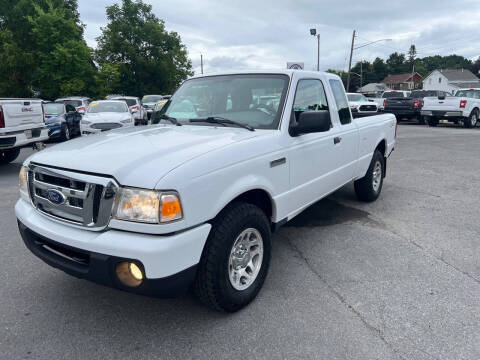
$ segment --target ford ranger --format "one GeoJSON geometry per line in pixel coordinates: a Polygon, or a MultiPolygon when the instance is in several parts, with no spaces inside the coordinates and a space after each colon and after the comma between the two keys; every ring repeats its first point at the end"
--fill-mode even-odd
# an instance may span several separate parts
{"type": "Polygon", "coordinates": [[[425,97],[421,113],[426,119],[429,125],[433,127],[437,125],[440,119],[445,119],[455,123],[462,122],[465,128],[471,128],[476,126],[480,115],[480,89],[463,89],[457,91],[454,96],[425,97]]]}
{"type": "Polygon", "coordinates": [[[161,111],[159,124],[143,127],[122,128],[77,139],[51,147],[28,158],[20,171],[20,198],[15,207],[20,233],[28,249],[48,264],[75,276],[131,292],[171,297],[184,293],[190,287],[206,305],[218,310],[232,312],[240,309],[253,300],[263,285],[270,264],[272,232],[317,201],[352,181],[358,198],[363,201],[375,201],[381,193],[388,157],[394,149],[396,134],[396,118],[390,114],[353,119],[342,82],[338,76],[328,73],[287,70],[288,71],[233,73],[194,77],[184,82],[161,111]],[[259,96],[271,96],[279,99],[264,104],[256,101],[259,96]]]}
{"type": "Polygon", "coordinates": [[[0,165],[8,164],[13,161],[19,156],[21,148],[39,143],[49,139],[48,130],[45,126],[45,115],[43,109],[41,100],[35,99],[22,99],[0,98],[0,165]]]}

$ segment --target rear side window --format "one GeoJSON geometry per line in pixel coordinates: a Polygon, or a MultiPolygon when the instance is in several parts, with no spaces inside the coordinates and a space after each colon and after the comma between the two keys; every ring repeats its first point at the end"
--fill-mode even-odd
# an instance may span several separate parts
{"type": "Polygon", "coordinates": [[[296,94],[293,108],[296,115],[304,111],[311,111],[328,110],[328,106],[324,89],[322,84],[320,80],[308,79],[298,81],[296,94]]]}
{"type": "Polygon", "coordinates": [[[329,81],[334,97],[338,110],[339,118],[342,125],[349,124],[352,120],[347,98],[344,90],[342,85],[339,80],[335,80],[331,79],[329,81]]]}

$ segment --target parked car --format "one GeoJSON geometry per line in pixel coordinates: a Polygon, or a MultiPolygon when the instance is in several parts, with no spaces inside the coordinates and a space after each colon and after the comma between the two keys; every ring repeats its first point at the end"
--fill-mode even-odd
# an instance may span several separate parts
{"type": "Polygon", "coordinates": [[[438,96],[443,97],[452,95],[443,91],[430,90],[428,91],[422,90],[414,90],[406,97],[402,96],[394,97],[387,97],[385,100],[385,106],[384,111],[395,115],[398,121],[404,119],[416,119],[421,124],[425,124],[425,118],[421,115],[421,111],[423,104],[423,98],[425,97],[438,96]]]}
{"type": "MultiPolygon", "coordinates": [[[[20,173],[20,199],[15,206],[20,232],[27,247],[37,256],[49,264],[77,277],[137,293],[172,297],[183,293],[191,287],[203,302],[214,309],[231,312],[241,309],[255,298],[266,278],[271,256],[271,233],[320,199],[353,180],[357,198],[363,201],[375,201],[381,193],[388,157],[395,147],[396,119],[391,113],[362,118],[353,121],[341,78],[331,73],[285,70],[276,72],[225,73],[219,76],[198,76],[185,81],[172,98],[159,125],[145,129],[121,129],[114,133],[76,139],[47,149],[32,156],[24,164],[20,173]],[[260,93],[267,95],[281,92],[280,103],[276,111],[254,104],[252,95],[260,93]],[[197,113],[193,105],[200,90],[202,95],[202,113],[197,113]],[[227,110],[227,99],[231,99],[232,108],[227,110]]],[[[91,103],[89,110],[102,104],[91,103]]]]}
{"type": "Polygon", "coordinates": [[[24,99],[0,98],[0,165],[5,165],[15,160],[20,154],[21,148],[35,145],[36,144],[48,140],[48,130],[45,126],[45,121],[42,100],[38,99],[24,99]]]}
{"type": "MultiPolygon", "coordinates": [[[[142,99],[142,103],[147,112],[147,116],[148,120],[151,120],[151,116],[154,111],[156,104],[164,99],[163,95],[144,95],[142,99]]],[[[166,99],[164,103],[162,104],[166,103],[166,99]]]]}
{"type": "Polygon", "coordinates": [[[142,103],[138,97],[128,96],[125,96],[121,97],[114,97],[110,99],[115,100],[121,100],[126,102],[130,109],[133,115],[135,121],[135,125],[147,125],[148,123],[147,111],[146,110],[142,105],[142,103]]]}
{"type": "Polygon", "coordinates": [[[65,102],[63,103],[69,104],[75,107],[76,111],[80,113],[80,114],[84,114],[87,110],[89,103],[93,100],[87,97],[67,97],[65,98],[60,98],[55,100],[55,102],[65,102]]]}
{"type": "Polygon", "coordinates": [[[465,128],[471,128],[477,125],[480,115],[480,89],[474,88],[472,89],[463,89],[456,92],[454,96],[425,97],[423,100],[423,107],[421,113],[426,119],[429,125],[434,127],[438,124],[440,119],[445,119],[457,123],[462,122],[465,128]]]}
{"type": "Polygon", "coordinates": [[[55,139],[68,140],[73,137],[81,135],[80,123],[82,116],[75,108],[75,107],[67,103],[61,102],[52,102],[44,104],[45,116],[45,121],[46,125],[49,130],[49,139],[55,139]]]}
{"type": "Polygon", "coordinates": [[[347,93],[348,100],[350,109],[354,117],[358,117],[374,115],[378,112],[378,108],[376,103],[369,101],[364,95],[357,93],[347,93]]]}
{"type": "Polygon", "coordinates": [[[89,107],[81,122],[81,132],[86,135],[124,127],[130,127],[134,126],[134,120],[133,115],[125,101],[121,100],[103,100],[90,103],[89,107]]]}
{"type": "Polygon", "coordinates": [[[384,107],[384,100],[386,99],[382,98],[382,96],[383,92],[379,92],[374,94],[370,93],[363,93],[363,94],[367,99],[370,102],[372,102],[376,104],[379,112],[383,111],[384,107]]]}

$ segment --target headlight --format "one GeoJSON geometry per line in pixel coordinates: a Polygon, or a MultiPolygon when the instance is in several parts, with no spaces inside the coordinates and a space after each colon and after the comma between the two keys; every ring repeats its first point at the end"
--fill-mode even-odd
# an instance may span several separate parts
{"type": "Polygon", "coordinates": [[[113,217],[117,219],[122,220],[151,223],[165,223],[184,218],[183,217],[182,209],[179,196],[176,192],[163,192],[132,188],[121,188],[116,199],[113,213],[113,217]]]}
{"type": "Polygon", "coordinates": [[[92,124],[91,123],[91,122],[86,120],[81,120],[81,124],[86,125],[92,124]]]}
{"type": "Polygon", "coordinates": [[[28,185],[28,169],[26,166],[22,166],[20,171],[19,174],[19,187],[20,193],[26,195],[28,198],[29,196],[28,185]]]}
{"type": "Polygon", "coordinates": [[[119,121],[124,124],[126,124],[132,122],[132,119],[127,119],[119,121]]]}

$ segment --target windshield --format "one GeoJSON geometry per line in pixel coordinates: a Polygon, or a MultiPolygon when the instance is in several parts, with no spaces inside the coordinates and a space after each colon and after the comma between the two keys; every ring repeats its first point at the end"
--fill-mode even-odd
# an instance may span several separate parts
{"type": "Polygon", "coordinates": [[[44,110],[46,115],[59,115],[64,113],[64,104],[54,103],[46,103],[48,104],[44,104],[44,110]]]}
{"type": "MultiPolygon", "coordinates": [[[[182,85],[162,109],[160,113],[175,118],[180,122],[187,123],[192,119],[211,117],[221,117],[260,129],[277,129],[279,122],[288,85],[289,78],[285,75],[246,74],[244,75],[227,75],[206,77],[188,80],[182,85]]],[[[207,123],[194,123],[205,125],[207,123]]]]}
{"type": "Polygon", "coordinates": [[[142,100],[143,103],[152,103],[156,102],[160,100],[162,100],[163,96],[161,95],[147,95],[143,97],[142,100]]]}
{"type": "Polygon", "coordinates": [[[460,90],[456,92],[455,97],[464,97],[471,98],[480,99],[480,90],[460,90]]]}
{"type": "Polygon", "coordinates": [[[126,102],[129,107],[132,106],[138,105],[137,104],[137,103],[136,99],[126,98],[128,99],[120,98],[118,99],[114,99],[117,100],[121,100],[126,102]]]}
{"type": "Polygon", "coordinates": [[[368,101],[364,95],[360,94],[347,94],[348,101],[358,102],[361,101],[368,101]]]}
{"type": "Polygon", "coordinates": [[[98,102],[93,102],[90,104],[87,112],[90,113],[113,112],[117,113],[128,112],[128,108],[126,104],[126,103],[119,101],[104,101],[100,102],[96,101],[98,102]]]}
{"type": "Polygon", "coordinates": [[[404,97],[404,93],[400,92],[393,91],[391,92],[384,92],[382,96],[383,98],[400,97],[404,97]]]}
{"type": "Polygon", "coordinates": [[[413,98],[420,98],[429,97],[433,97],[437,96],[438,92],[436,91],[412,91],[410,97],[413,98]]]}
{"type": "Polygon", "coordinates": [[[82,101],[80,100],[65,100],[61,102],[64,102],[65,104],[69,104],[75,107],[79,107],[82,106],[82,101]]]}

